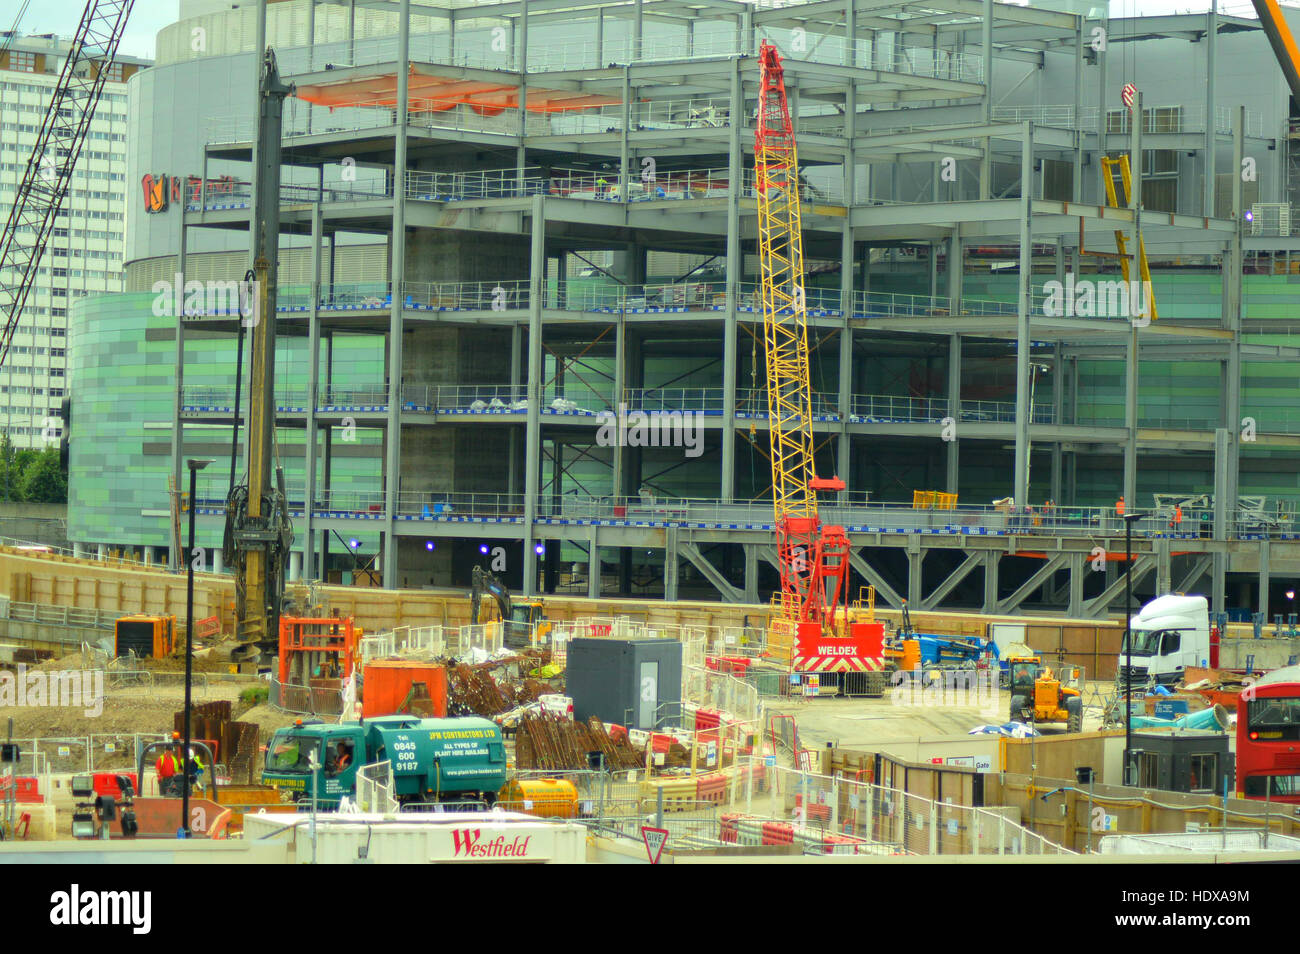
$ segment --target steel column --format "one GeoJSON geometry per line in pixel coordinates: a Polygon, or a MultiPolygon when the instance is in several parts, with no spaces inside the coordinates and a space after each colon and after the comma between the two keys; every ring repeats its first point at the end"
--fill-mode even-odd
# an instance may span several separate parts
{"type": "Polygon", "coordinates": [[[1033,138],[1032,125],[1026,121],[1023,125],[1023,135],[1021,155],[1021,207],[1019,269],[1019,287],[1016,365],[1016,397],[1013,495],[1017,506],[1022,507],[1028,504],[1028,467],[1030,407],[1030,383],[1029,372],[1031,341],[1030,332],[1030,311],[1032,299],[1032,226],[1033,138]]]}
{"type": "Polygon", "coordinates": [[[323,229],[323,210],[319,200],[312,207],[311,298],[308,315],[308,378],[305,429],[305,492],[303,526],[303,577],[308,580],[314,579],[313,514],[318,443],[316,411],[318,403],[318,389],[320,354],[320,332],[319,311],[322,269],[321,248],[323,229]]]}
{"type": "MultiPolygon", "coordinates": [[[[726,271],[723,352],[723,421],[720,433],[721,447],[721,497],[724,502],[733,502],[735,490],[736,405],[738,285],[742,277],[743,257],[740,232],[739,189],[729,189],[727,199],[726,271]]],[[[731,76],[729,142],[729,182],[743,182],[743,154],[740,117],[744,115],[743,85],[741,71],[744,60],[736,59],[733,64],[731,76]]]]}
{"type": "Polygon", "coordinates": [[[540,408],[543,380],[542,307],[546,278],[544,195],[535,195],[532,202],[529,324],[526,427],[524,524],[522,593],[533,596],[537,590],[535,540],[540,468],[540,408]]]}
{"type": "Polygon", "coordinates": [[[387,444],[385,458],[385,492],[382,582],[385,589],[396,589],[398,584],[398,543],[395,531],[399,498],[401,470],[401,420],[403,364],[403,311],[406,249],[405,243],[406,179],[408,155],[408,121],[410,57],[410,0],[400,0],[397,93],[395,111],[398,120],[393,175],[393,229],[391,235],[391,306],[389,323],[387,444]]]}

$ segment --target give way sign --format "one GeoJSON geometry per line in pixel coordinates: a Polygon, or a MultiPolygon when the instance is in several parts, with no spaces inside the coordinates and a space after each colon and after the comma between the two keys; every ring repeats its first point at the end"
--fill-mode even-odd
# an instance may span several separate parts
{"type": "Polygon", "coordinates": [[[669,833],[664,829],[642,826],[641,830],[651,864],[658,864],[665,843],[669,833]]]}

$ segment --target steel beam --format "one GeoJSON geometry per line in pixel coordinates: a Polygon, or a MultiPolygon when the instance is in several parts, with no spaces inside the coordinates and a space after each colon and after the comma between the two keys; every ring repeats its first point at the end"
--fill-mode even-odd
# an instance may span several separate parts
{"type": "MultiPolygon", "coordinates": [[[[723,420],[721,455],[721,497],[726,502],[733,501],[735,490],[736,400],[737,356],[738,342],[737,308],[744,261],[741,242],[739,190],[728,190],[726,214],[726,251],[725,306],[723,344],[723,420]]],[[[730,125],[728,172],[731,182],[741,181],[743,153],[741,138],[741,123],[733,121],[730,125]]],[[[741,71],[744,61],[737,59],[732,65],[730,100],[730,109],[732,117],[744,115],[744,93],[741,71]]]]}
{"type": "Polygon", "coordinates": [[[406,180],[408,157],[408,138],[407,105],[409,100],[410,48],[410,0],[401,0],[399,14],[399,39],[396,113],[398,117],[393,174],[393,206],[391,244],[391,304],[388,335],[388,395],[389,409],[386,434],[384,520],[382,578],[384,589],[396,589],[398,585],[398,541],[395,533],[401,474],[401,411],[402,407],[404,294],[406,247],[406,180]]]}
{"type": "MultiPolygon", "coordinates": [[[[1122,572],[1116,574],[1115,580],[1107,586],[1100,595],[1086,602],[1084,609],[1084,618],[1099,618],[1107,613],[1110,605],[1125,590],[1125,576],[1122,572]]],[[[1131,571],[1134,588],[1138,586],[1143,579],[1157,568],[1154,554],[1135,554],[1131,571]]]]}
{"type": "Polygon", "coordinates": [[[1258,603],[1258,611],[1267,621],[1269,606],[1270,556],[1271,545],[1268,539],[1259,540],[1258,603]]]}
{"type": "Polygon", "coordinates": [[[893,608],[900,609],[905,601],[897,592],[860,553],[851,555],[851,566],[875,589],[876,595],[893,608]]]}
{"type": "MultiPolygon", "coordinates": [[[[744,592],[731,584],[726,578],[701,552],[693,541],[679,541],[676,545],[677,554],[691,562],[701,573],[722,595],[725,602],[740,603],[744,601],[744,592]]],[[[774,548],[770,558],[774,562],[776,557],[774,548]]]]}
{"type": "Polygon", "coordinates": [[[990,615],[994,613],[998,601],[999,573],[1000,562],[1002,555],[1002,551],[989,550],[984,553],[985,576],[984,583],[984,598],[981,612],[990,615]]]}
{"type": "Polygon", "coordinates": [[[1024,123],[1021,157],[1020,241],[1018,286],[1019,292],[1017,324],[1015,437],[1013,497],[1017,506],[1022,507],[1028,504],[1029,452],[1029,424],[1031,419],[1030,396],[1030,311],[1032,299],[1033,129],[1031,123],[1024,123]]]}
{"type": "Polygon", "coordinates": [[[1061,552],[1051,556],[1022,584],[1009,596],[996,602],[995,613],[1006,614],[1015,610],[1036,590],[1048,581],[1049,577],[1067,564],[1070,556],[1069,552],[1061,552]]]}
{"type": "Polygon", "coordinates": [[[1187,592],[1192,590],[1197,582],[1204,576],[1212,571],[1213,561],[1213,555],[1198,555],[1192,559],[1192,564],[1176,587],[1174,592],[1187,592]]]}
{"type": "Polygon", "coordinates": [[[540,410],[543,382],[543,336],[541,307],[546,286],[545,225],[545,196],[535,195],[532,202],[532,226],[530,250],[530,287],[526,424],[524,525],[522,591],[524,595],[535,595],[537,585],[535,536],[540,469],[540,410]]]}
{"type": "Polygon", "coordinates": [[[916,606],[918,610],[927,611],[935,608],[977,567],[982,565],[984,561],[983,554],[975,550],[967,553],[965,559],[948,576],[945,580],[928,595],[917,601],[916,606]]]}
{"type": "Polygon", "coordinates": [[[306,503],[303,520],[303,575],[306,580],[314,580],[313,509],[312,503],[315,499],[318,433],[316,417],[320,356],[320,331],[319,310],[322,270],[321,252],[323,228],[321,203],[317,202],[313,205],[311,264],[311,301],[308,313],[308,374],[305,425],[305,459],[304,463],[306,503]]]}

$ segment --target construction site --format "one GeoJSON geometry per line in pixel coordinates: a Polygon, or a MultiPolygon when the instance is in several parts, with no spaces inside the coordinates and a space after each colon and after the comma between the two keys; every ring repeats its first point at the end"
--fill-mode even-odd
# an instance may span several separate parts
{"type": "MultiPolygon", "coordinates": [[[[1025,7],[982,0],[513,0],[475,4],[444,0],[182,0],[178,21],[159,25],[156,60],[129,78],[123,290],[68,303],[68,396],[57,436],[67,476],[66,517],[0,513],[0,862],[280,864],[363,862],[1073,864],[1300,861],[1299,433],[1288,414],[1295,397],[1290,207],[1300,63],[1288,18],[1273,0],[1240,14],[1110,15],[1066,2],[1025,7]],[[1259,71],[1243,83],[1216,64],[1246,55],[1259,71]],[[1163,57],[1188,71],[1156,77],[1163,57]]],[[[25,164],[0,250],[5,364],[42,271],[68,252],[60,215],[133,2],[90,0],[63,61],[25,164]]]]}

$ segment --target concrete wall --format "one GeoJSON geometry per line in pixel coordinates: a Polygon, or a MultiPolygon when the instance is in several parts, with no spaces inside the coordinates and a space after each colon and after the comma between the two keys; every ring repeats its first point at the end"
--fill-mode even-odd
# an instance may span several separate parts
{"type": "MultiPolygon", "coordinates": [[[[120,613],[185,614],[185,575],[53,555],[24,553],[0,546],[0,593],[12,599],[120,613]]],[[[461,625],[469,622],[468,589],[408,590],[327,586],[321,590],[329,604],[373,633],[399,625],[461,625]]],[[[589,599],[547,595],[545,600],[547,617],[558,621],[590,616],[626,616],[634,620],[663,625],[765,626],[767,605],[625,599],[589,599]]],[[[990,620],[1062,625],[1061,619],[1025,617],[992,617],[955,613],[917,613],[912,618],[918,630],[972,635],[984,633],[990,620]]],[[[233,578],[203,573],[196,575],[195,610],[198,619],[218,614],[228,632],[233,602],[233,578]]],[[[1243,640],[1243,648],[1235,649],[1235,637],[1224,640],[1224,666],[1230,666],[1248,652],[1256,652],[1256,667],[1284,663],[1286,655],[1300,650],[1295,640],[1243,640]]],[[[421,573],[426,566],[449,568],[452,548],[447,538],[441,539],[431,561],[415,563],[421,573]]],[[[1117,622],[1070,621],[1072,626],[1094,626],[1100,630],[1123,629],[1117,622]]],[[[417,548],[403,554],[423,553],[424,540],[417,537],[402,545],[417,548]]],[[[424,585],[413,573],[407,573],[411,587],[424,585]]],[[[879,617],[897,620],[897,613],[877,612],[879,617]]],[[[1231,632],[1245,635],[1249,627],[1233,626],[1231,632]]]]}
{"type": "Polygon", "coordinates": [[[54,504],[3,502],[0,506],[0,536],[32,543],[64,548],[69,547],[67,532],[67,504],[54,504]]]}
{"type": "Polygon", "coordinates": [[[493,282],[508,279],[528,279],[531,239],[527,236],[493,233],[489,242],[483,234],[462,231],[437,229],[410,233],[407,238],[406,280],[416,282],[493,282]]]}

